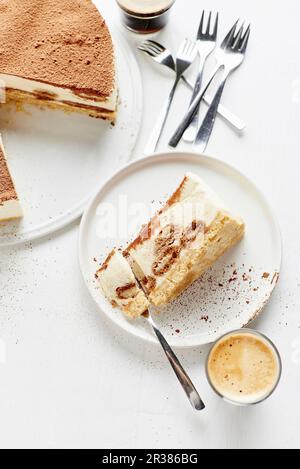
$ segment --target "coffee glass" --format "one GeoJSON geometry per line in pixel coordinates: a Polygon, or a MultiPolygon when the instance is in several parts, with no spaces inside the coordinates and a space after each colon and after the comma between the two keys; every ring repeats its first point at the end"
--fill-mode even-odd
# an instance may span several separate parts
{"type": "Polygon", "coordinates": [[[157,32],[163,28],[167,23],[171,7],[175,2],[177,0],[116,0],[120,8],[124,25],[130,30],[140,34],[148,34],[157,32]]]}
{"type": "Polygon", "coordinates": [[[273,394],[279,383],[282,371],[282,364],[280,355],[276,347],[272,341],[264,335],[251,329],[244,328],[232,331],[224,335],[214,343],[207,357],[206,364],[206,375],[209,383],[215,393],[229,403],[239,406],[248,406],[257,404],[264,401],[273,394]]]}

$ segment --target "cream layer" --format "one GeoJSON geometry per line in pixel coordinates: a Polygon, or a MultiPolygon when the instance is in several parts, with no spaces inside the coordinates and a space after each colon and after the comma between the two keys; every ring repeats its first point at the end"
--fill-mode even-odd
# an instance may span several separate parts
{"type": "Polygon", "coordinates": [[[128,263],[121,253],[117,250],[113,250],[108,257],[101,268],[96,274],[103,292],[105,296],[112,305],[120,307],[124,313],[133,318],[141,315],[147,310],[149,303],[142,289],[140,288],[128,263]]]}
{"type": "Polygon", "coordinates": [[[10,220],[12,219],[21,218],[23,215],[21,205],[18,199],[12,199],[1,203],[0,204],[0,221],[10,220]]]}
{"type": "MultiPolygon", "coordinates": [[[[55,101],[65,101],[71,103],[97,107],[103,109],[110,111],[115,111],[117,102],[117,90],[115,86],[111,94],[107,99],[102,99],[95,95],[83,97],[76,94],[70,89],[64,88],[49,84],[12,75],[4,74],[0,74],[0,85],[4,92],[5,88],[11,88],[33,94],[43,94],[43,93],[51,98],[55,101]]],[[[2,94],[2,102],[5,102],[5,95],[2,94]]]]}

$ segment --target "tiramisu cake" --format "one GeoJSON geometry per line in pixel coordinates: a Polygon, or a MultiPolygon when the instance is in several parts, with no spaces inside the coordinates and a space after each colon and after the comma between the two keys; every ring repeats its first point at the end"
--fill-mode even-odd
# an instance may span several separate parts
{"type": "Polygon", "coordinates": [[[234,217],[223,208],[223,204],[212,190],[196,175],[188,173],[184,178],[181,184],[162,209],[141,232],[137,238],[127,247],[126,254],[136,276],[144,288],[150,302],[157,306],[165,305],[176,297],[194,281],[198,278],[226,251],[240,240],[244,233],[244,224],[242,220],[234,217]]]}
{"type": "Polygon", "coordinates": [[[12,101],[45,104],[49,107],[70,110],[113,121],[116,115],[117,97],[114,52],[111,37],[105,22],[91,0],[0,0],[0,78],[6,90],[6,101],[12,101]]]}
{"type": "MultiPolygon", "coordinates": [[[[138,236],[127,248],[123,253],[131,267],[135,277],[142,287],[149,302],[156,306],[164,306],[175,298],[193,282],[201,276],[214,262],[243,237],[245,228],[242,220],[231,215],[225,208],[215,193],[196,175],[188,172],[178,188],[155,217],[143,228],[138,236]]],[[[118,283],[117,277],[113,280],[118,283]]]]}
{"type": "Polygon", "coordinates": [[[0,222],[3,221],[14,219],[22,217],[22,211],[11,175],[8,168],[1,136],[0,137],[0,222]]]}
{"type": "Polygon", "coordinates": [[[109,255],[101,267],[96,274],[96,276],[99,280],[104,294],[113,306],[118,307],[127,315],[132,318],[136,318],[142,314],[148,309],[149,303],[142,289],[140,288],[128,263],[122,254],[118,250],[113,250],[109,255]]]}

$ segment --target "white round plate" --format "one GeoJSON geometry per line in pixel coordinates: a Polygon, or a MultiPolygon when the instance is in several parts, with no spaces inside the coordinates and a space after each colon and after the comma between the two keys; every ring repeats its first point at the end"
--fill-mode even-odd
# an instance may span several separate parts
{"type": "Polygon", "coordinates": [[[81,215],[91,195],[102,182],[128,161],[135,144],[141,123],[142,101],[142,89],[140,71],[131,49],[123,36],[118,32],[113,30],[112,34],[115,44],[120,100],[116,125],[112,126],[107,122],[74,113],[68,114],[61,111],[44,110],[31,106],[26,106],[24,112],[17,112],[14,105],[2,105],[0,115],[1,131],[6,149],[9,164],[24,210],[24,219],[17,223],[13,222],[0,224],[0,246],[28,241],[48,234],[66,225],[81,215]]]}
{"type": "Polygon", "coordinates": [[[210,343],[226,332],[244,326],[257,316],[269,298],[278,279],[281,260],[281,238],[279,229],[271,209],[263,196],[251,181],[232,167],[216,159],[191,153],[176,152],[150,156],[127,165],[102,186],[90,203],[84,214],[80,229],[79,252],[81,269],[88,289],[102,312],[125,331],[148,341],[155,340],[146,322],[141,318],[135,321],[129,320],[117,309],[113,308],[101,293],[94,275],[99,265],[113,247],[124,247],[138,230],[138,225],[147,221],[154,201],[163,202],[176,188],[188,170],[197,174],[213,188],[223,199],[232,212],[242,216],[246,225],[246,234],[243,240],[218,261],[214,266],[155,318],[158,325],[172,346],[189,347],[210,343]],[[110,223],[106,223],[106,217],[110,215],[110,223]],[[114,223],[118,216],[118,225],[114,223]]]}

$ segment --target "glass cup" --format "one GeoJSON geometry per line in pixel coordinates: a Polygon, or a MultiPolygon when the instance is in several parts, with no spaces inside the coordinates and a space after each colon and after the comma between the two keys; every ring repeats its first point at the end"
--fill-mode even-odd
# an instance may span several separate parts
{"type": "Polygon", "coordinates": [[[212,347],[207,357],[206,364],[206,375],[209,383],[215,393],[229,403],[239,406],[247,406],[257,404],[264,401],[273,394],[280,380],[282,371],[282,364],[279,352],[273,342],[264,335],[251,329],[243,328],[228,333],[222,336],[212,347]],[[240,345],[245,338],[250,339],[251,341],[248,347],[244,348],[245,344],[240,345]],[[242,383],[245,376],[244,389],[239,389],[239,385],[242,383]],[[244,392],[247,387],[249,392],[244,392]],[[250,345],[252,341],[253,349],[250,345]],[[229,390],[231,385],[233,390],[229,390]]]}
{"type": "Polygon", "coordinates": [[[121,10],[122,18],[124,24],[127,29],[140,34],[148,34],[156,32],[162,29],[167,23],[171,7],[175,2],[175,0],[116,0],[121,10]]]}

